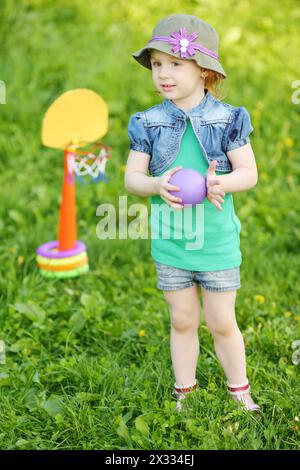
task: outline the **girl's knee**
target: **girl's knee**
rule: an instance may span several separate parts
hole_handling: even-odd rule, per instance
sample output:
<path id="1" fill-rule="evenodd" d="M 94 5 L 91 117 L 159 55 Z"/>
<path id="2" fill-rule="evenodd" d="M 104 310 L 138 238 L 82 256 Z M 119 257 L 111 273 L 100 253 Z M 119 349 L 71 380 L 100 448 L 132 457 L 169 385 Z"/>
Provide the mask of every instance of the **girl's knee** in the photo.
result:
<path id="1" fill-rule="evenodd" d="M 198 329 L 200 321 L 200 305 L 196 286 L 193 287 L 176 291 L 169 292 L 165 292 L 165 298 L 167 302 L 169 308 L 171 320 L 171 324 L 174 329 L 179 332 L 184 332 L 190 330 L 194 330 Z"/>
<path id="2" fill-rule="evenodd" d="M 220 315 L 220 318 L 217 318 L 206 320 L 206 323 L 208 328 L 213 335 L 229 336 L 233 334 L 236 329 L 238 329 L 238 326 L 234 317 L 233 319 L 232 316 L 224 316 L 223 319 Z"/>
<path id="3" fill-rule="evenodd" d="M 171 324 L 174 329 L 178 332 L 184 332 L 197 330 L 199 328 L 200 318 L 200 311 L 196 308 L 191 309 L 187 308 L 177 308 L 179 307 L 171 309 Z"/>
<path id="4" fill-rule="evenodd" d="M 215 335 L 230 336 L 236 328 L 238 328 L 235 315 L 235 305 L 236 291 L 220 293 L 205 291 L 203 293 L 203 302 L 204 316 L 206 324 L 211 333 Z"/>

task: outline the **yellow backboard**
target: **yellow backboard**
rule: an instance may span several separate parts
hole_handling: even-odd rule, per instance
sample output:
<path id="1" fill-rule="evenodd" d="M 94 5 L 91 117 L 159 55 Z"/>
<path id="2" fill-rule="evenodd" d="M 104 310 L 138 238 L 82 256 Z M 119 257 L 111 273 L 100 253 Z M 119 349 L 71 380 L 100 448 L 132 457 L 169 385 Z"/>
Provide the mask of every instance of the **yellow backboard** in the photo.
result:
<path id="1" fill-rule="evenodd" d="M 71 145 L 82 146 L 95 141 L 103 137 L 108 132 L 108 108 L 106 102 L 98 94 L 91 90 L 82 88 L 83 89 L 75 89 L 65 92 L 50 105 L 44 117 L 42 127 L 42 142 L 45 146 L 53 148 L 65 149 Z"/>

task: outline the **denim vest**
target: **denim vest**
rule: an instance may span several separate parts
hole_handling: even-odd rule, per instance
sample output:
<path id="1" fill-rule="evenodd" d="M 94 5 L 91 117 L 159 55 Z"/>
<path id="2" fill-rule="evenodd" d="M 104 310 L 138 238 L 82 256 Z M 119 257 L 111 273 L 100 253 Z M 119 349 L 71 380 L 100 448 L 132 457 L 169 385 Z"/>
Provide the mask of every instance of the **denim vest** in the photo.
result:
<path id="1" fill-rule="evenodd" d="M 189 118 L 194 131 L 208 165 L 213 160 L 217 160 L 216 171 L 223 172 L 232 172 L 232 167 L 226 152 L 240 147 L 250 142 L 249 135 L 253 129 L 248 111 L 243 107 L 234 107 L 215 98 L 209 91 L 205 90 L 205 95 L 197 106 L 187 111 L 180 109 L 169 99 L 144 111 L 133 114 L 130 118 L 128 126 L 128 132 L 130 140 L 130 149 L 150 155 L 149 170 L 152 176 L 160 175 L 174 162 L 179 152 L 181 140 L 186 128 L 186 122 Z"/>

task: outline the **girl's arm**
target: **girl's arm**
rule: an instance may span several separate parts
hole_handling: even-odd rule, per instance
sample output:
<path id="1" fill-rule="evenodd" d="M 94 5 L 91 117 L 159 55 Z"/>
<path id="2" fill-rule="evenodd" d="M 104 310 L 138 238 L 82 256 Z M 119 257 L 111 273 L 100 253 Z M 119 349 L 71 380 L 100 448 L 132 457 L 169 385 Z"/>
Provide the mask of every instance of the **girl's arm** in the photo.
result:
<path id="1" fill-rule="evenodd" d="M 127 191 L 133 194 L 141 196 L 149 196 L 154 195 L 159 193 L 159 189 L 158 184 L 159 177 L 155 177 L 147 176 L 148 168 L 150 159 L 150 155 L 140 152 L 133 150 L 131 150 L 129 154 L 125 171 L 125 178 L 124 180 Z"/>
<path id="2" fill-rule="evenodd" d="M 183 207 L 181 204 L 182 200 L 179 198 L 169 193 L 169 191 L 179 191 L 180 189 L 176 186 L 169 184 L 169 180 L 172 175 L 182 167 L 175 167 L 169 170 L 162 175 L 157 177 L 147 176 L 148 167 L 150 158 L 150 155 L 140 152 L 134 150 L 130 150 L 126 167 L 124 181 L 127 191 L 135 195 L 144 196 L 159 195 L 163 200 L 173 208 L 181 210 Z"/>
<path id="3" fill-rule="evenodd" d="M 233 172 L 225 175 L 217 175 L 216 179 L 220 181 L 220 190 L 231 193 L 240 191 L 244 191 L 253 188 L 257 184 L 258 178 L 258 173 L 254 154 L 250 142 L 248 144 L 233 150 L 227 152 L 227 155 L 232 165 Z"/>

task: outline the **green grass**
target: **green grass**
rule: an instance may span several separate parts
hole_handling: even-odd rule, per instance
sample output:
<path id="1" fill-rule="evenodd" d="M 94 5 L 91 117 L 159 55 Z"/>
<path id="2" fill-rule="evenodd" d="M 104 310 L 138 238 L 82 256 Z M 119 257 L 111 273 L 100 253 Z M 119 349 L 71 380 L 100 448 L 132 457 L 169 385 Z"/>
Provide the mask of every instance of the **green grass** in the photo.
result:
<path id="1" fill-rule="evenodd" d="M 150 0 L 144 5 L 137 1 L 63 0 L 56 5 L 53 1 L 20 0 L 16 9 L 13 1 L 4 0 L 0 21 L 1 77 L 7 85 L 7 105 L 0 105 L 0 163 L 1 167 L 0 250 L 1 339 L 6 342 L 6 364 L 0 364 L 0 449 L 300 449 L 298 424 L 295 419 L 300 413 L 299 367 L 292 362 L 292 342 L 300 339 L 299 264 L 299 143 L 300 105 L 291 103 L 292 83 L 300 78 L 296 66 L 299 55 L 298 40 L 300 9 L 297 1 L 264 0 L 236 2 L 219 0 L 164 3 Z M 203 321 L 200 329 L 201 351 L 197 371 L 200 389 L 187 399 L 186 414 L 177 415 L 171 393 L 174 381 L 169 350 L 169 317 L 162 293 L 156 289 L 156 274 L 150 255 L 150 240 L 98 240 L 96 236 L 96 207 L 103 202 L 118 205 L 118 197 L 125 194 L 122 169 L 128 154 L 127 124 L 131 114 L 159 102 L 151 84 L 149 72 L 138 66 L 129 54 L 144 45 L 158 19 L 173 12 L 188 12 L 204 18 L 215 26 L 221 37 L 221 59 L 228 76 L 225 101 L 249 109 L 254 129 L 252 140 L 259 171 L 259 182 L 255 189 L 234 195 L 236 211 L 241 221 L 242 285 L 237 298 L 237 319 L 246 343 L 248 377 L 265 413 L 260 420 L 239 410 L 226 394 L 224 373 L 215 356 L 212 339 Z M 59 151 L 43 148 L 40 139 L 42 117 L 50 103 L 65 90 L 85 86 L 96 91 L 107 101 L 110 113 L 109 132 L 103 141 L 114 149 L 106 170 L 110 182 L 76 187 L 79 238 L 87 243 L 91 269 L 89 274 L 73 280 L 44 280 L 38 273 L 35 264 L 35 250 L 41 243 L 55 239 L 62 177 L 62 156 Z M 129 196 L 129 204 L 142 201 L 149 206 L 147 199 Z"/>

